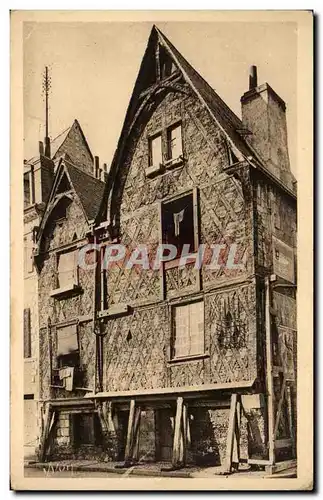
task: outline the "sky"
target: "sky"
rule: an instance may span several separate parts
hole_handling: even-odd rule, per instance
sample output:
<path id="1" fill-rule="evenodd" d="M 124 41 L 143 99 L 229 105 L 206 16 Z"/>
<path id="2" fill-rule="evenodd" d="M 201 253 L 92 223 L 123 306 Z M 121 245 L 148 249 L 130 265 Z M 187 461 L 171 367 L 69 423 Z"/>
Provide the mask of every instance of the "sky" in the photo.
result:
<path id="1" fill-rule="evenodd" d="M 49 135 L 54 138 L 73 123 L 75 117 L 79 121 L 93 154 L 99 156 L 101 162 L 110 165 L 119 137 L 127 108 L 152 26 L 152 22 L 25 22 L 24 28 L 24 156 L 27 160 L 38 153 L 38 140 L 43 140 L 45 133 L 45 104 L 42 89 L 42 79 L 45 66 L 49 67 L 51 79 L 50 102 Z M 296 156 L 297 107 L 297 24 L 290 22 L 158 22 L 157 26 L 192 65 L 207 81 L 234 112 L 241 118 L 240 96 L 248 89 L 249 66 L 256 65 L 258 70 L 258 85 L 267 82 L 286 103 L 289 149 L 292 172 L 297 173 Z"/>

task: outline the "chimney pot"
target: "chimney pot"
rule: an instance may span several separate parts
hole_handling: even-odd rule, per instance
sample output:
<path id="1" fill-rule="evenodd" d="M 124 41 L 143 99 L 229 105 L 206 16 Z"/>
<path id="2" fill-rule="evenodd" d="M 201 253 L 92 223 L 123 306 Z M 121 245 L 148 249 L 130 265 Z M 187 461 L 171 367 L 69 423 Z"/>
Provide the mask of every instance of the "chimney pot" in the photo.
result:
<path id="1" fill-rule="evenodd" d="M 97 178 L 98 178 L 99 174 L 99 158 L 100 157 L 96 156 L 94 158 L 94 177 Z"/>
<path id="2" fill-rule="evenodd" d="M 51 152 L 50 143 L 50 139 L 49 137 L 45 137 L 45 155 L 47 158 L 51 158 Z"/>
<path id="3" fill-rule="evenodd" d="M 258 84 L 257 83 L 257 67 L 254 65 L 253 64 L 250 68 L 249 77 L 249 90 L 256 88 Z"/>
<path id="4" fill-rule="evenodd" d="M 43 156 L 44 154 L 44 145 L 42 141 L 39 141 L 39 154 Z"/>

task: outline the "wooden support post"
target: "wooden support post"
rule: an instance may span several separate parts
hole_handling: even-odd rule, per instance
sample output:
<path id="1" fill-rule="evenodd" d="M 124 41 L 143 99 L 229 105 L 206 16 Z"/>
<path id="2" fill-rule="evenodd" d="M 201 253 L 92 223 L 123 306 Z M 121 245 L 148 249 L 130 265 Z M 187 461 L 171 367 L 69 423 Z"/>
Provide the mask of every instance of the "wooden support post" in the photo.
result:
<path id="1" fill-rule="evenodd" d="M 40 449 L 40 453 L 39 458 L 40 462 L 44 462 L 46 457 L 46 452 L 48 439 L 52 416 L 52 408 L 51 410 L 49 403 L 46 408 L 44 420 L 44 428 L 43 433 L 41 437 Z"/>
<path id="2" fill-rule="evenodd" d="M 187 445 L 188 441 L 187 437 L 188 423 L 188 417 L 187 404 L 183 404 L 182 415 L 182 437 L 181 441 L 182 447 L 182 453 L 180 459 L 184 466 L 185 465 L 187 460 Z"/>
<path id="3" fill-rule="evenodd" d="M 229 419 L 226 450 L 226 454 L 223 473 L 230 473 L 231 471 L 232 460 L 233 448 L 234 436 L 235 428 L 236 412 L 237 394 L 231 394 L 231 399 Z"/>
<path id="4" fill-rule="evenodd" d="M 266 374 L 267 396 L 268 425 L 268 439 L 269 461 L 271 464 L 275 464 L 274 440 L 275 442 L 274 433 L 274 404 L 273 381 L 273 371 L 272 348 L 271 323 L 270 310 L 271 305 L 270 302 L 270 288 L 269 277 L 265 277 L 265 319 L 266 341 Z"/>
<path id="5" fill-rule="evenodd" d="M 131 398 L 130 405 L 129 418 L 128 423 L 127 436 L 125 452 L 125 464 L 128 464 L 131 460 L 131 450 L 133 439 L 134 424 L 135 416 L 135 400 Z"/>
<path id="6" fill-rule="evenodd" d="M 289 428 L 289 429 L 292 445 L 292 453 L 293 459 L 296 455 L 296 450 L 295 435 L 293 419 L 292 398 L 290 385 L 288 385 L 286 389 L 288 418 Z"/>
<path id="7" fill-rule="evenodd" d="M 50 454 L 52 445 L 57 422 L 58 420 L 58 413 L 57 411 L 53 411 L 49 428 L 47 440 L 47 443 L 45 447 L 45 456 L 47 453 Z"/>
<path id="8" fill-rule="evenodd" d="M 236 411 L 235 426 L 234 439 L 233 456 L 232 460 L 237 470 L 240 462 L 240 432 L 241 410 L 241 397 L 237 395 Z"/>
<path id="9" fill-rule="evenodd" d="M 180 467 L 181 463 L 180 462 L 180 448 L 182 420 L 183 402 L 183 398 L 178 396 L 177 400 L 177 404 L 175 422 L 174 437 L 173 448 L 172 467 L 176 468 Z"/>
<path id="10" fill-rule="evenodd" d="M 135 412 L 134 427 L 133 441 L 132 446 L 131 455 L 133 462 L 137 462 L 139 458 L 139 438 L 140 434 L 139 429 L 140 431 L 140 425 L 141 409 L 142 408 L 138 407 Z"/>

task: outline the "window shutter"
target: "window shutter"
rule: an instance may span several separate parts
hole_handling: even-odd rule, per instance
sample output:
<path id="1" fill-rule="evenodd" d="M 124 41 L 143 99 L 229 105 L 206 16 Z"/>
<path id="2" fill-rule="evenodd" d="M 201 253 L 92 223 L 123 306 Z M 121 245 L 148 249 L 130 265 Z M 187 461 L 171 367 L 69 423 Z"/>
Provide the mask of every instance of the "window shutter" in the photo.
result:
<path id="1" fill-rule="evenodd" d="M 31 357 L 31 329 L 30 312 L 30 308 L 29 308 L 24 309 L 24 358 L 28 358 Z"/>

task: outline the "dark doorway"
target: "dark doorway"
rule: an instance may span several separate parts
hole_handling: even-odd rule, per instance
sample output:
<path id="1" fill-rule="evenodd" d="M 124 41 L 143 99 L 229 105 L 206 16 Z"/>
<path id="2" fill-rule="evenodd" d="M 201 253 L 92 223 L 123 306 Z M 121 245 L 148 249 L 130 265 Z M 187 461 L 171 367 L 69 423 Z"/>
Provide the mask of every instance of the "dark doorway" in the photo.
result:
<path id="1" fill-rule="evenodd" d="M 167 409 L 161 409 L 156 411 L 156 456 L 157 460 L 162 461 L 168 462 L 172 460 L 173 447 L 174 429 L 174 413 L 172 409 L 165 408 Z"/>
<path id="2" fill-rule="evenodd" d="M 73 441 L 75 447 L 79 447 L 85 445 L 95 445 L 100 444 L 101 440 L 101 436 L 100 425 L 97 414 L 92 413 L 79 413 L 71 415 L 72 419 L 73 431 Z"/>
<path id="3" fill-rule="evenodd" d="M 119 411 L 118 414 L 118 433 L 119 439 L 118 456 L 118 460 L 123 461 L 125 458 L 125 452 L 127 436 L 128 424 L 129 416 L 129 412 L 130 411 L 127 410 L 123 411 Z"/>

